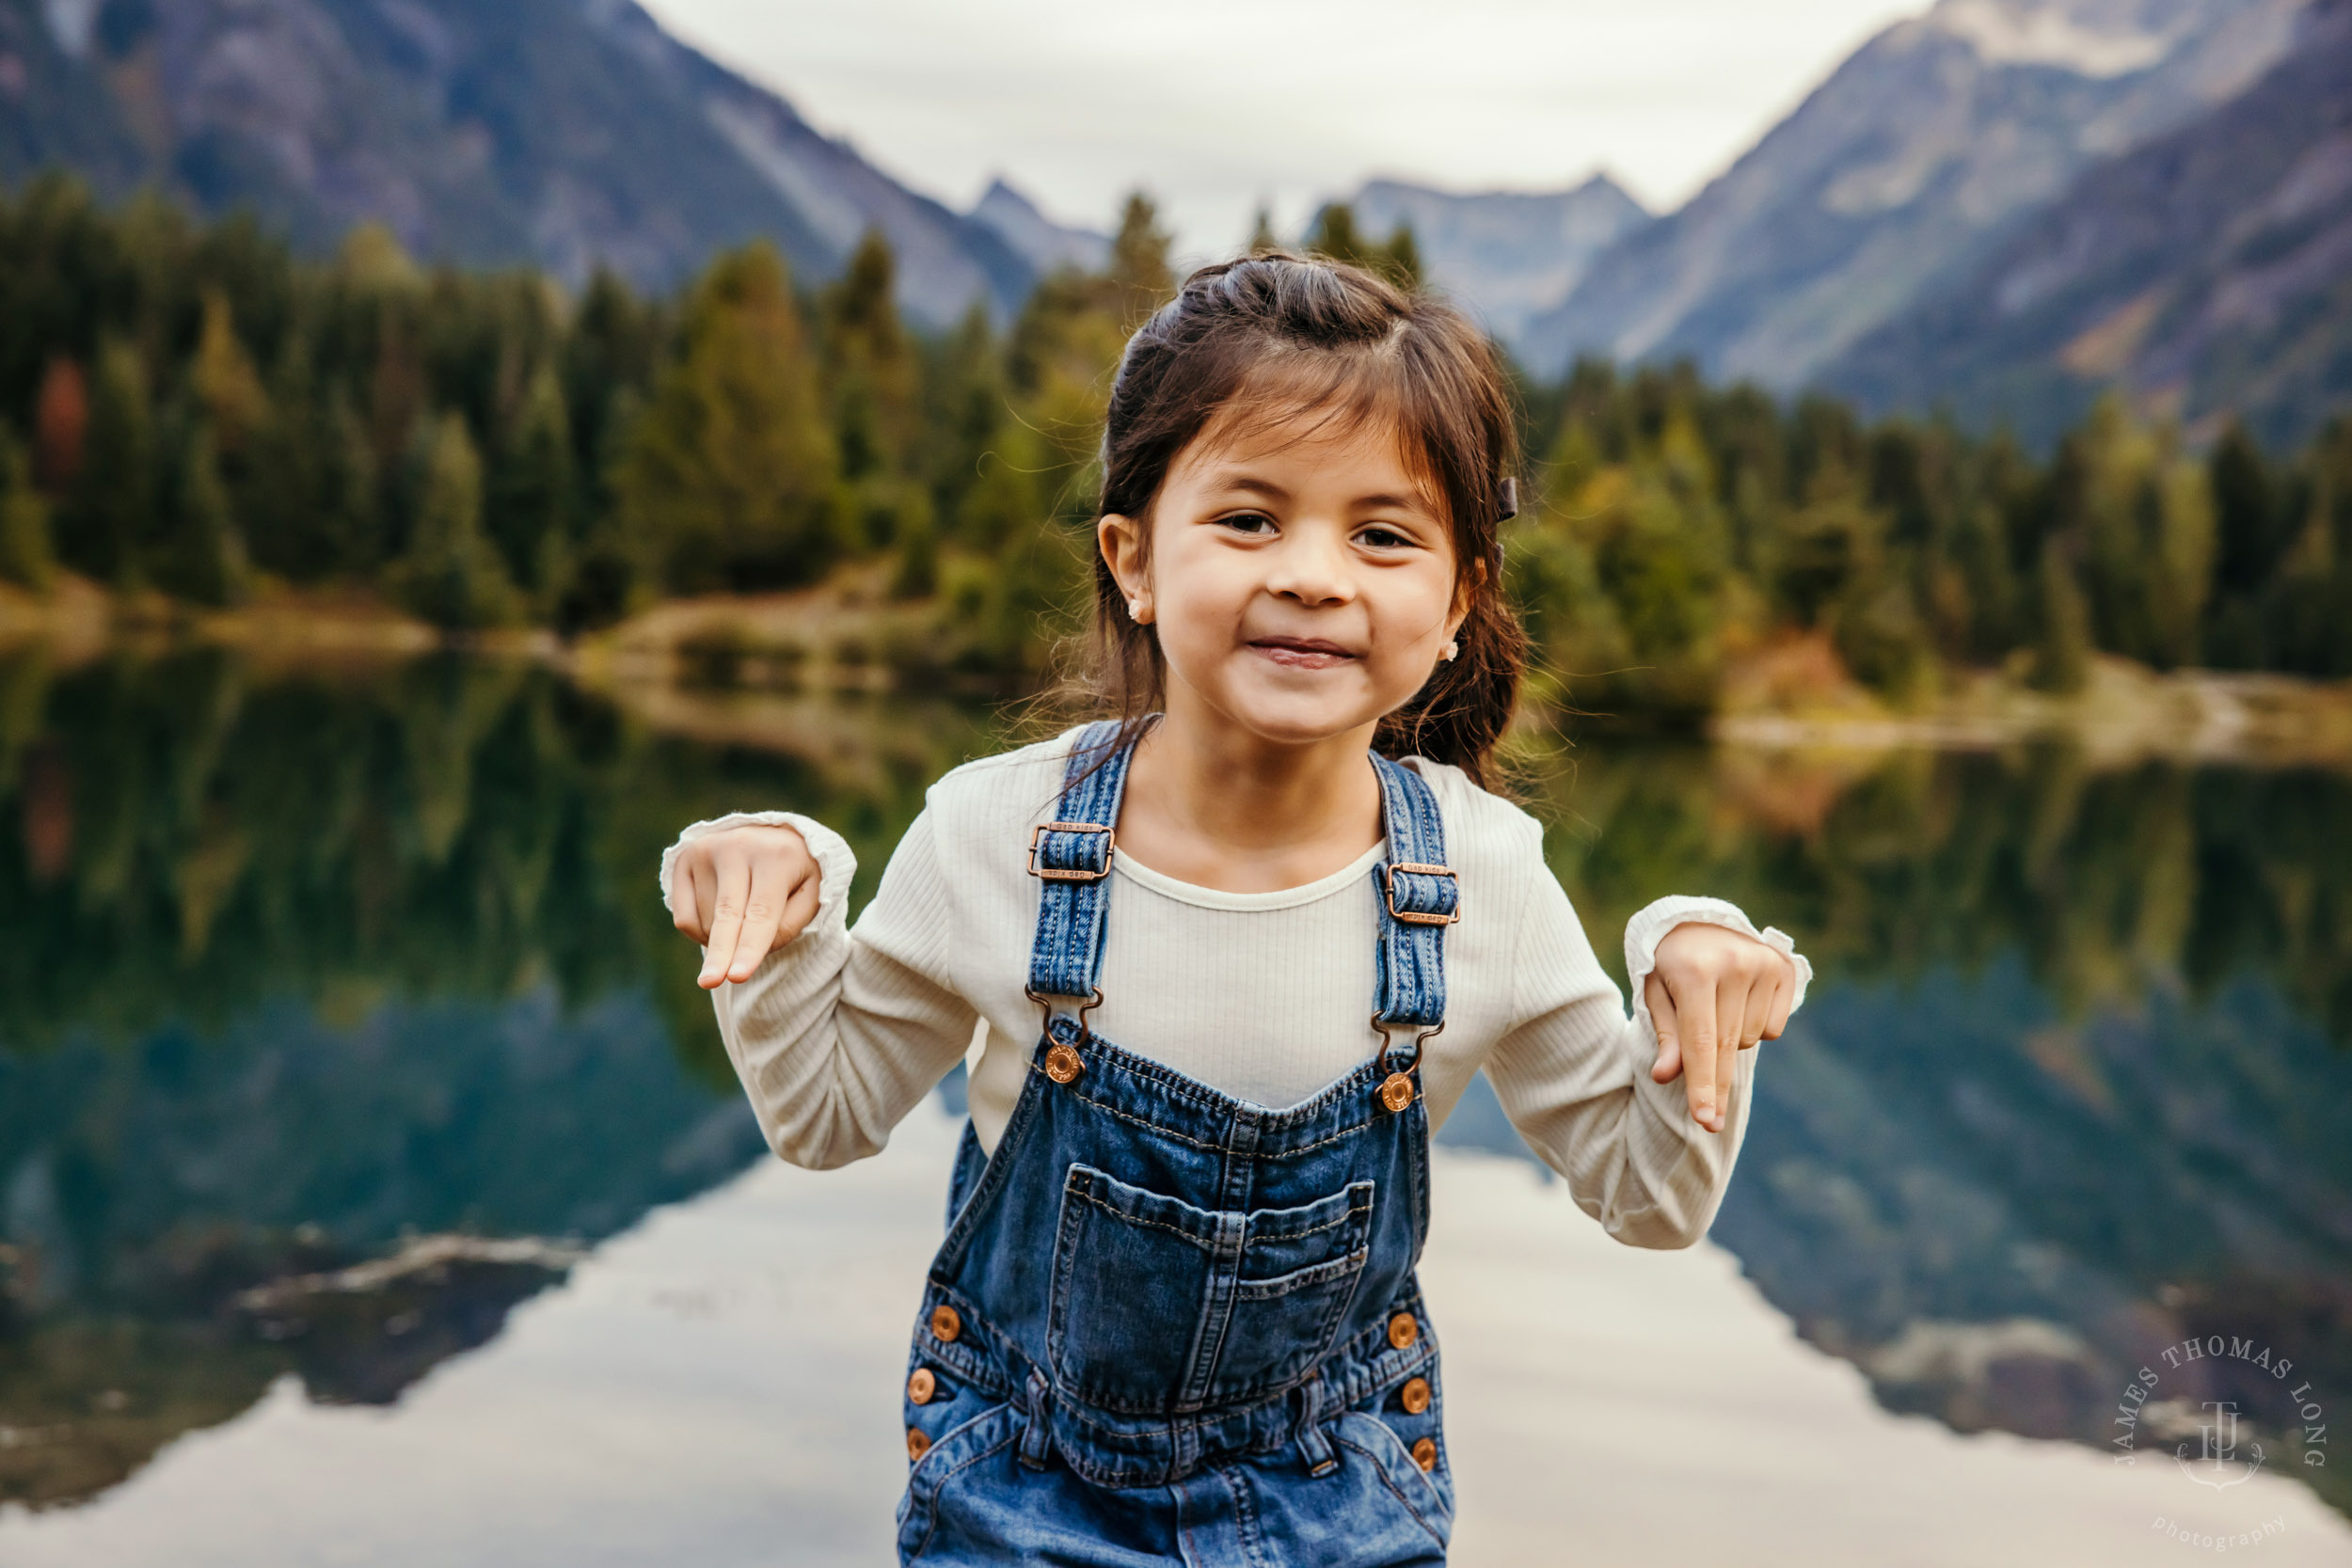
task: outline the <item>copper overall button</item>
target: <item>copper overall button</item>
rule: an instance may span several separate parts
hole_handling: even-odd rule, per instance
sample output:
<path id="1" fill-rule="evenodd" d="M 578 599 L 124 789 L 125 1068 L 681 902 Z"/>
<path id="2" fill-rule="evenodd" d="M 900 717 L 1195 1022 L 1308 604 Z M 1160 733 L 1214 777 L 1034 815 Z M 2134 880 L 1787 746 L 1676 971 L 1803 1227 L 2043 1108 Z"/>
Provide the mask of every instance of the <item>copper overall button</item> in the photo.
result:
<path id="1" fill-rule="evenodd" d="M 1438 1454 L 1436 1443 L 1433 1438 L 1423 1437 L 1414 1444 L 1411 1450 L 1412 1459 L 1424 1473 L 1435 1471 Z"/>
<path id="2" fill-rule="evenodd" d="M 918 1405 L 927 1404 L 936 1393 L 936 1378 L 929 1368 L 918 1368 L 912 1373 L 907 1386 L 907 1395 L 910 1401 Z M 1425 1385 L 1422 1399 L 1424 1406 L 1427 1402 Z"/>
<path id="3" fill-rule="evenodd" d="M 930 1331 L 936 1338 L 944 1342 L 952 1342 L 959 1338 L 961 1328 L 960 1314 L 950 1306 L 943 1303 L 932 1309 L 930 1320 Z"/>
<path id="4" fill-rule="evenodd" d="M 909 1428 L 906 1434 L 906 1446 L 910 1460 L 919 1462 L 931 1445 L 931 1441 L 920 1429 Z"/>
<path id="5" fill-rule="evenodd" d="M 1067 1085 L 1078 1077 L 1083 1068 L 1082 1059 L 1074 1049 L 1064 1043 L 1057 1042 L 1047 1050 L 1043 1065 L 1046 1075 L 1056 1083 Z"/>
<path id="6" fill-rule="evenodd" d="M 1378 1097 L 1383 1106 L 1391 1113 L 1401 1113 L 1413 1103 L 1415 1090 L 1411 1079 L 1403 1072 L 1393 1073 L 1383 1082 L 1378 1091 Z"/>
<path id="7" fill-rule="evenodd" d="M 1419 1333 L 1418 1322 L 1410 1312 L 1398 1312 L 1391 1318 L 1388 1324 L 1387 1335 L 1389 1341 L 1393 1348 L 1400 1350 L 1407 1349 L 1416 1342 Z"/>
<path id="8" fill-rule="evenodd" d="M 1431 1386 L 1425 1378 L 1416 1377 L 1407 1381 L 1400 1389 L 1400 1402 L 1403 1409 L 1409 1415 L 1419 1416 L 1427 1410 L 1432 1401 Z"/>

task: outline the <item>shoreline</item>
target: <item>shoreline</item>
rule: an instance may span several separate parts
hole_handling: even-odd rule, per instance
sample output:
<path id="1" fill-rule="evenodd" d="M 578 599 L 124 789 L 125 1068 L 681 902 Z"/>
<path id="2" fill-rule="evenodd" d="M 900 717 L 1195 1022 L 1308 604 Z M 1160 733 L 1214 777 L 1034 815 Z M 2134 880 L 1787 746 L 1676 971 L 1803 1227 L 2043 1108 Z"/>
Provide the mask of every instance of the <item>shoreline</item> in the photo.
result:
<path id="1" fill-rule="evenodd" d="M 936 607 L 873 600 L 831 585 L 787 594 L 665 600 L 612 626 L 566 641 L 546 627 L 450 633 L 363 593 L 266 592 L 236 609 L 204 610 L 152 595 L 127 599 L 69 576 L 43 596 L 0 583 L 0 655 L 37 649 L 68 669 L 117 653 L 153 657 L 198 646 L 235 651 L 267 672 L 378 667 L 445 652 L 548 665 L 659 729 L 775 745 L 779 722 L 828 696 L 898 694 L 1001 700 L 1026 690 L 1009 676 L 898 669 L 872 655 L 919 634 Z M 2188 669 L 2165 673 L 2100 654 L 2082 690 L 2061 696 L 2034 690 L 1994 671 L 1948 671 L 1945 691 L 1913 710 L 1889 707 L 1841 676 L 1764 695 L 1744 670 L 1726 676 L 1723 705 L 1697 727 L 1709 742 L 1763 752 L 1873 754 L 1903 750 L 1996 752 L 2041 743 L 2074 744 L 2096 768 L 2124 767 L 2144 761 L 2352 768 L 2352 683 L 2278 673 Z M 1649 728 L 1649 715 L 1633 712 L 1523 721 L 1576 739 Z"/>
<path id="2" fill-rule="evenodd" d="M 1964 677 L 1958 689 L 1925 711 L 1740 711 L 1717 713 L 1705 726 L 1712 741 L 1778 752 L 1883 752 L 1915 748 L 1993 752 L 2042 742 L 2074 743 L 2095 766 L 2121 767 L 2142 761 L 2352 768 L 2352 681 L 2326 682 L 2286 674 L 2191 669 L 2160 673 L 2111 656 L 2098 656 L 2082 690 L 2061 696 L 2034 691 L 1980 673 Z"/>

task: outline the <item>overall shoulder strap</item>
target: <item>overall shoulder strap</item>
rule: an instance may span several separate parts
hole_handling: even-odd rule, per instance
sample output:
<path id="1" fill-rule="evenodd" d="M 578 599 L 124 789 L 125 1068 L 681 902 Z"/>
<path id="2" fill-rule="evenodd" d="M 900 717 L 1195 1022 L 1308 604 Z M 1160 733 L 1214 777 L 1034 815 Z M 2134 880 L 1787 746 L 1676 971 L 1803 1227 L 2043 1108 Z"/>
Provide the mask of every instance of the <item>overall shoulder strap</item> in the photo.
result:
<path id="1" fill-rule="evenodd" d="M 1433 790 L 1416 772 L 1375 752 L 1372 758 L 1381 785 L 1386 821 L 1386 852 L 1375 874 L 1379 913 L 1375 1018 L 1380 1024 L 1434 1029 L 1444 1022 L 1445 1005 L 1444 928 L 1459 918 L 1459 890 L 1455 874 L 1446 863 L 1443 824 Z"/>
<path id="2" fill-rule="evenodd" d="M 1115 825 L 1135 742 L 1118 746 L 1120 724 L 1106 720 L 1090 724 L 1080 734 L 1069 758 L 1055 819 L 1035 829 L 1028 849 L 1029 872 L 1041 880 L 1041 899 L 1030 963 L 1028 989 L 1041 997 L 1092 998 L 1101 969 Z"/>

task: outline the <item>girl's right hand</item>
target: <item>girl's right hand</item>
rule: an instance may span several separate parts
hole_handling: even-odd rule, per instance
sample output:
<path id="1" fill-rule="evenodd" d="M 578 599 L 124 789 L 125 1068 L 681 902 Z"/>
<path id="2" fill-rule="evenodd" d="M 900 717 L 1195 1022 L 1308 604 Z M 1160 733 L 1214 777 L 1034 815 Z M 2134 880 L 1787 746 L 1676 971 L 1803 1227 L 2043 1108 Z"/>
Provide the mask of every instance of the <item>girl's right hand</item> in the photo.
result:
<path id="1" fill-rule="evenodd" d="M 711 990 L 723 982 L 748 980 L 768 954 L 790 942 L 807 926 L 818 908 L 821 870 L 800 832 L 789 826 L 749 825 L 699 835 L 681 847 L 674 861 L 670 901 L 675 927 L 705 947 L 705 961 L 697 984 Z"/>

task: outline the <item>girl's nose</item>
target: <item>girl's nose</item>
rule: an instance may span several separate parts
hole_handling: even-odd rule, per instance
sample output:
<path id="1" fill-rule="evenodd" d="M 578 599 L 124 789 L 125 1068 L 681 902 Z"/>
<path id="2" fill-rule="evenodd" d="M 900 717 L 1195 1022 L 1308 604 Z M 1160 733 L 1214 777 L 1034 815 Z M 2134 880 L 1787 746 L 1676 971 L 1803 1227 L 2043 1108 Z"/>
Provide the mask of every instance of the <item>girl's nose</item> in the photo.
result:
<path id="1" fill-rule="evenodd" d="M 1267 592 L 1313 607 L 1346 602 L 1354 597 L 1354 585 L 1344 552 L 1336 541 L 1324 537 L 1325 531 L 1309 528 L 1295 531 L 1268 556 Z"/>

